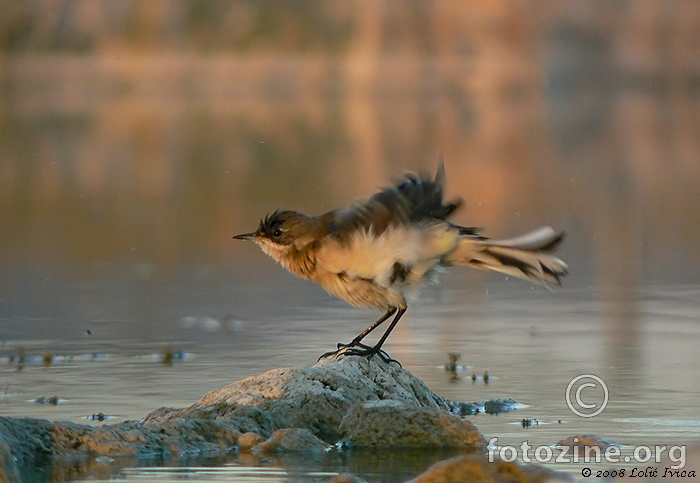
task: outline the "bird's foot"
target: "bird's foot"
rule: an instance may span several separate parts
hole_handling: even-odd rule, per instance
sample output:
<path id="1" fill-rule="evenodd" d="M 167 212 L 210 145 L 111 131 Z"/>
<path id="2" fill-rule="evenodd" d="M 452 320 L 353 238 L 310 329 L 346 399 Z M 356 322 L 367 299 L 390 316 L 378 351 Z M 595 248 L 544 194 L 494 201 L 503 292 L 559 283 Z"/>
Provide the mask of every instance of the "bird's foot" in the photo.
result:
<path id="1" fill-rule="evenodd" d="M 345 349 L 342 353 L 342 355 L 353 355 L 366 357 L 369 360 L 376 355 L 381 358 L 384 362 L 388 364 L 394 362 L 400 367 L 402 367 L 400 362 L 390 357 L 387 352 L 379 348 L 373 347 L 369 347 L 365 346 L 364 348 L 353 347 Z"/>
<path id="2" fill-rule="evenodd" d="M 358 347 L 364 350 L 372 349 L 371 347 L 366 345 L 359 342 L 352 342 L 347 344 L 338 342 L 337 346 L 337 350 L 327 352 L 323 354 L 319 357 L 317 361 L 319 361 L 324 358 L 333 357 L 337 357 L 344 354 L 345 351 Z"/>
<path id="3" fill-rule="evenodd" d="M 328 357 L 353 356 L 358 356 L 365 357 L 369 360 L 376 355 L 380 357 L 387 364 L 393 362 L 402 367 L 399 361 L 392 358 L 382 349 L 370 346 L 361 343 L 349 344 L 338 343 L 338 350 L 327 352 L 321 355 L 318 360 Z"/>

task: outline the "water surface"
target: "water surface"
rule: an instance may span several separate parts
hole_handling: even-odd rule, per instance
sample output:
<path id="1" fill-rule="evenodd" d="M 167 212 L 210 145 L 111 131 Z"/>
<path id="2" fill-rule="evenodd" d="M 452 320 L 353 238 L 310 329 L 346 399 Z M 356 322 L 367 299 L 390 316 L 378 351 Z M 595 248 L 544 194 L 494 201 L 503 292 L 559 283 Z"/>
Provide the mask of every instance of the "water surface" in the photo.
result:
<path id="1" fill-rule="evenodd" d="M 594 295 L 587 288 L 562 288 L 553 293 L 498 276 L 476 279 L 457 271 L 448 273 L 440 285 L 427 288 L 388 341 L 387 350 L 434 391 L 455 401 L 482 401 L 495 398 L 512 398 L 527 406 L 509 414 L 469 416 L 487 439 L 498 437 L 497 445 L 552 445 L 573 435 L 593 434 L 630 448 L 636 445 L 676 445 L 700 440 L 699 379 L 700 356 L 695 349 L 700 341 L 700 287 L 694 285 L 648 286 L 636 306 L 636 317 L 619 330 L 620 321 L 611 321 Z M 102 424 L 143 417 L 158 406 L 182 407 L 235 380 L 278 367 L 310 365 L 339 339 L 349 340 L 370 322 L 375 312 L 347 307 L 310 283 L 296 283 L 272 264 L 261 263 L 258 275 L 268 277 L 264 284 L 248 283 L 247 271 L 232 276 L 213 269 L 195 282 L 186 276 L 143 291 L 134 280 L 96 280 L 89 285 L 53 286 L 66 311 L 60 316 L 41 315 L 3 319 L 1 412 L 5 415 L 37 417 L 91 424 Z M 329 475 L 351 470 L 371 481 L 402 481 L 448 454 L 427 454 L 396 451 L 379 458 L 360 454 L 334 454 L 319 462 L 232 457 L 212 462 L 190 461 L 160 462 L 166 467 L 121 470 L 112 475 L 124 480 L 170 481 L 186 475 L 195 481 L 325 481 Z M 575 416 L 568 407 L 564 396 L 568 381 L 582 373 L 600 376 L 609 388 L 609 405 L 599 416 L 588 419 Z M 91 311 L 107 306 L 114 293 L 130 292 L 129 310 L 106 319 Z M 461 354 L 456 375 L 443 369 L 450 351 Z M 577 474 L 581 465 L 553 466 Z M 22 365 L 12 360 L 21 348 L 25 357 Z M 245 299 L 272 300 L 272 304 L 245 303 Z M 174 354 L 172 364 L 162 362 L 167 352 Z M 104 422 L 92 420 L 101 413 L 109 418 Z M 36 399 L 58 397 L 57 404 Z M 522 419 L 535 421 L 524 429 Z M 111 475 L 108 463 L 101 470 Z M 151 310 L 138 311 L 139 303 Z M 44 351 L 51 351 L 50 364 Z"/>

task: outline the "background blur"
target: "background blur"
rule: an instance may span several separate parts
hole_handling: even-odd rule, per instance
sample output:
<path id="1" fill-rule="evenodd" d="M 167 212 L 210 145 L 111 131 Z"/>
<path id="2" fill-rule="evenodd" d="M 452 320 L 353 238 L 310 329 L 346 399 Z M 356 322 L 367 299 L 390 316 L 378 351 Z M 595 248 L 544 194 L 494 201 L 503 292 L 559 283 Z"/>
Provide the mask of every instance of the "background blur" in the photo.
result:
<path id="1" fill-rule="evenodd" d="M 572 268 L 566 285 L 588 287 L 615 318 L 634 318 L 638 296 L 644 284 L 697 282 L 700 254 L 700 5 L 693 0 L 599 2 L 502 0 L 464 2 L 460 0 L 260 1 L 133 0 L 1 1 L 0 29 L 0 315 L 4 321 L 69 315 L 76 320 L 95 320 L 148 310 L 140 300 L 161 297 L 155 290 L 177 279 L 189 283 L 175 299 L 218 277 L 248 285 L 265 273 L 286 277 L 263 256 L 230 236 L 255 228 L 260 217 L 277 208 L 294 208 L 314 214 L 371 194 L 405 169 L 435 171 L 439 149 L 445 157 L 450 194 L 465 196 L 468 204 L 455 221 L 486 227 L 488 236 L 510 236 L 546 223 L 568 231 L 562 254 Z M 231 308 L 237 315 L 256 316 L 267 310 L 252 290 Z M 110 287 L 98 302 L 89 296 L 97 280 Z"/>

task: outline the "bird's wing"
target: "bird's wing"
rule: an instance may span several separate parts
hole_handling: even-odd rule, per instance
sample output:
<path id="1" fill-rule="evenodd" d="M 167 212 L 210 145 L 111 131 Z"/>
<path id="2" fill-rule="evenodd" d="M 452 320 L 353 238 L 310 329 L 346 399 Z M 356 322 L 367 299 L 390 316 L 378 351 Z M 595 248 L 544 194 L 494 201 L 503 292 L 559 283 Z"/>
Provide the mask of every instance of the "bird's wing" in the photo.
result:
<path id="1" fill-rule="evenodd" d="M 347 240 L 360 230 L 379 236 L 390 227 L 412 224 L 435 220 L 445 220 L 462 204 L 462 200 L 458 199 L 445 203 L 443 199 L 445 176 L 444 166 L 441 160 L 435 179 L 413 173 L 406 173 L 393 185 L 378 192 L 368 199 L 356 202 L 347 209 L 337 211 L 329 233 L 341 241 Z M 476 234 L 476 229 L 472 227 L 457 227 L 466 234 Z"/>

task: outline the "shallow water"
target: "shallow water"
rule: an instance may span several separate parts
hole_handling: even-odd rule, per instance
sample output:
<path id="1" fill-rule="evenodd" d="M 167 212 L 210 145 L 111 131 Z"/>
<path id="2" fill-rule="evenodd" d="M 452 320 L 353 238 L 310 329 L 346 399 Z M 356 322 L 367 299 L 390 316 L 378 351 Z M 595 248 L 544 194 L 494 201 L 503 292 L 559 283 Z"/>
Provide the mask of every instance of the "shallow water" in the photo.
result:
<path id="1" fill-rule="evenodd" d="M 677 445 L 700 441 L 699 371 L 700 315 L 700 285 L 649 286 L 628 310 L 610 310 L 586 287 L 560 288 L 553 294 L 504 277 L 471 278 L 459 272 L 449 272 L 440 285 L 427 288 L 388 341 L 385 349 L 437 393 L 456 401 L 482 401 L 495 398 L 512 398 L 526 406 L 512 413 L 469 416 L 488 440 L 497 436 L 497 445 L 552 445 L 573 435 L 593 434 L 622 445 L 627 455 L 637 446 Z M 377 314 L 345 306 L 311 283 L 296 283 L 271 264 L 263 263 L 253 272 L 202 271 L 194 282 L 188 275 L 163 283 L 148 282 L 149 291 L 127 277 L 119 283 L 111 277 L 86 284 L 55 285 L 49 292 L 62 302 L 63 314 L 3 319 L 2 323 L 0 414 L 99 424 L 140 418 L 160 406 L 182 407 L 235 380 L 278 367 L 309 365 L 339 340 L 349 340 Z M 231 458 L 210 462 L 195 461 L 94 463 L 93 476 L 130 481 L 171 481 L 185 477 L 194 481 L 325 481 L 337 472 L 352 471 L 371 481 L 402 481 L 422 471 L 433 462 L 451 455 L 402 452 L 369 455 L 333 452 L 320 461 Z M 606 410 L 591 419 L 575 416 L 566 404 L 565 392 L 570 380 L 583 373 L 602 377 L 610 393 Z M 582 391 L 583 401 L 596 402 L 603 397 L 599 389 L 587 388 Z M 444 369 L 450 352 L 461 354 L 455 374 Z M 580 474 L 582 464 L 552 464 L 554 468 Z M 111 310 L 114 318 L 102 318 L 99 310 Z M 49 479 L 70 479 L 77 476 L 54 474 Z M 627 313 L 624 319 L 614 319 L 609 313 Z M 23 351 L 24 363 L 16 362 L 19 348 Z M 172 354 L 172 364 L 164 363 L 164 353 Z M 113 301 L 115 293 L 130 300 Z M 119 307 L 130 307 L 130 313 L 120 313 Z M 530 427 L 523 427 L 522 420 L 531 420 Z M 622 467 L 603 463 L 596 467 Z"/>

